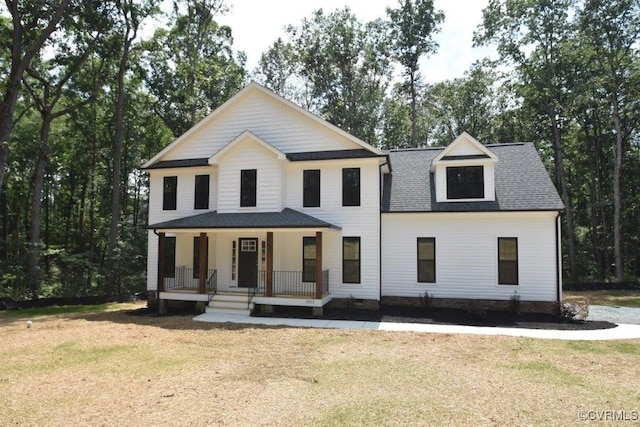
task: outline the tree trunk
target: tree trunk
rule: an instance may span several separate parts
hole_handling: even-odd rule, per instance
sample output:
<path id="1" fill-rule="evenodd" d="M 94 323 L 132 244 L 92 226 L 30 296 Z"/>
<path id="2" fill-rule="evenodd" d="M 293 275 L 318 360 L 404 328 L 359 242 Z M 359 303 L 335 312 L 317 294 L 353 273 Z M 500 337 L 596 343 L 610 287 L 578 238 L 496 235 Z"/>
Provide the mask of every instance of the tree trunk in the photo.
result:
<path id="1" fill-rule="evenodd" d="M 42 122 L 40 134 L 40 149 L 32 179 L 32 197 L 29 236 L 28 267 L 28 285 L 33 299 L 38 299 L 40 287 L 39 276 L 39 255 L 41 210 L 44 181 L 44 174 L 45 168 L 48 162 L 49 152 L 49 135 L 52 118 L 51 111 L 42 111 Z"/>
<path id="2" fill-rule="evenodd" d="M 417 99 L 417 95 L 415 85 L 415 71 L 411 69 L 410 76 L 410 82 L 411 104 L 411 128 L 410 147 L 417 147 Z"/>
<path id="3" fill-rule="evenodd" d="M 575 234 L 573 212 L 570 196 L 564 170 L 564 165 L 561 134 L 556 120 L 555 113 L 549 116 L 551 123 L 555 156 L 555 166 L 557 181 L 561 188 L 561 194 L 565 207 L 566 232 L 568 240 L 570 277 L 573 282 L 577 282 L 578 278 L 577 271 L 575 247 Z"/>
<path id="4" fill-rule="evenodd" d="M 616 279 L 619 283 L 624 281 L 624 269 L 622 249 L 622 212 L 621 187 L 623 163 L 623 139 L 617 95 L 617 91 L 614 91 L 613 108 L 613 119 L 616 132 L 616 143 L 614 151 L 614 165 L 613 188 L 614 218 L 613 217 L 614 227 L 614 259 L 615 265 Z"/>
<path id="5" fill-rule="evenodd" d="M 22 86 L 21 82 L 23 75 L 35 56 L 49 37 L 55 30 L 69 4 L 70 0 L 62 0 L 55 10 L 47 12 L 46 19 L 50 19 L 46 25 L 33 41 L 33 43 L 25 48 L 23 45 L 25 29 L 21 20 L 23 18 L 17 2 L 6 0 L 7 11 L 11 14 L 12 23 L 11 56 L 11 67 L 5 89 L 5 93 L 0 108 L 0 187 L 2 187 L 6 171 L 9 149 L 9 140 L 13 127 L 13 115 L 18 97 Z"/>
<path id="6" fill-rule="evenodd" d="M 124 35 L 124 43 L 119 65 L 117 81 L 115 125 L 116 129 L 113 158 L 112 189 L 111 221 L 110 226 L 108 243 L 105 266 L 105 291 L 107 295 L 114 295 L 119 274 L 116 270 L 117 258 L 116 250 L 118 239 L 118 231 L 120 224 L 120 181 L 124 134 L 125 79 L 125 75 L 128 67 L 129 52 L 132 41 L 135 37 L 135 28 L 133 31 L 133 36 L 130 36 L 131 28 L 127 20 L 127 25 Z M 123 11 L 126 15 L 127 11 Z"/>

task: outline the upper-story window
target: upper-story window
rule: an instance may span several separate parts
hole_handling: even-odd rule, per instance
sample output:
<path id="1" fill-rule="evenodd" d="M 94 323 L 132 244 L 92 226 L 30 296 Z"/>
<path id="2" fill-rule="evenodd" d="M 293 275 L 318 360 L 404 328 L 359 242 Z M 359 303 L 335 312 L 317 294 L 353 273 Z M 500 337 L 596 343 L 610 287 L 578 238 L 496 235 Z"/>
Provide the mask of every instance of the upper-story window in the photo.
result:
<path id="1" fill-rule="evenodd" d="M 257 187 L 256 181 L 257 177 L 257 169 L 249 169 L 247 170 L 241 170 L 241 188 L 240 207 L 255 207 L 257 198 L 256 199 Z"/>
<path id="2" fill-rule="evenodd" d="M 195 180 L 194 209 L 209 209 L 209 202 L 210 180 L 210 175 L 196 175 Z"/>
<path id="3" fill-rule="evenodd" d="M 484 166 L 465 166 L 461 167 L 446 167 L 447 185 L 447 199 L 482 199 L 485 197 L 484 190 Z"/>
<path id="4" fill-rule="evenodd" d="M 177 176 L 168 176 L 164 177 L 163 188 L 163 210 L 176 210 L 177 204 Z"/>
<path id="5" fill-rule="evenodd" d="M 360 206 L 360 168 L 344 168 L 342 171 L 342 206 Z"/>
<path id="6" fill-rule="evenodd" d="M 303 207 L 320 207 L 320 170 L 303 170 Z"/>

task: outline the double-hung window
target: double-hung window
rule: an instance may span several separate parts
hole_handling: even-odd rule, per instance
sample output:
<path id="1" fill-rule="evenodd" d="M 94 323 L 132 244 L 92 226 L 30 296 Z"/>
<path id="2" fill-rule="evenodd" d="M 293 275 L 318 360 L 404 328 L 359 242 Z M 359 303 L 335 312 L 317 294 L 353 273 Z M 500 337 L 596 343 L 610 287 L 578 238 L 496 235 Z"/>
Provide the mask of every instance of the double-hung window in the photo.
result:
<path id="1" fill-rule="evenodd" d="M 163 210 L 176 210 L 177 204 L 177 176 L 168 176 L 164 177 L 163 184 Z"/>
<path id="2" fill-rule="evenodd" d="M 257 169 L 250 169 L 246 170 L 241 170 L 241 188 L 240 207 L 255 207 L 257 198 L 256 196 L 257 192 L 257 185 L 256 181 L 257 177 Z"/>
<path id="3" fill-rule="evenodd" d="M 315 276 L 316 262 L 316 237 L 303 237 L 303 282 L 315 282 L 316 278 Z"/>
<path id="4" fill-rule="evenodd" d="M 303 170 L 303 207 L 320 207 L 320 170 Z"/>
<path id="5" fill-rule="evenodd" d="M 361 202 L 361 191 L 360 172 L 360 168 L 344 168 L 342 171 L 342 206 L 360 206 Z"/>
<path id="6" fill-rule="evenodd" d="M 195 180 L 194 209 L 198 210 L 201 209 L 209 209 L 209 202 L 210 180 L 210 175 L 196 175 Z"/>
<path id="7" fill-rule="evenodd" d="M 175 278 L 176 251 L 176 237 L 165 237 L 164 267 L 163 277 L 167 278 Z"/>
<path id="8" fill-rule="evenodd" d="M 518 245 L 517 238 L 498 238 L 498 283 L 508 285 L 518 285 Z"/>
<path id="9" fill-rule="evenodd" d="M 343 283 L 361 283 L 361 268 L 360 261 L 361 257 L 360 250 L 360 237 L 343 237 Z"/>
<path id="10" fill-rule="evenodd" d="M 417 256 L 418 278 L 418 282 L 434 283 L 436 281 L 435 262 L 435 238 L 417 238 Z"/>

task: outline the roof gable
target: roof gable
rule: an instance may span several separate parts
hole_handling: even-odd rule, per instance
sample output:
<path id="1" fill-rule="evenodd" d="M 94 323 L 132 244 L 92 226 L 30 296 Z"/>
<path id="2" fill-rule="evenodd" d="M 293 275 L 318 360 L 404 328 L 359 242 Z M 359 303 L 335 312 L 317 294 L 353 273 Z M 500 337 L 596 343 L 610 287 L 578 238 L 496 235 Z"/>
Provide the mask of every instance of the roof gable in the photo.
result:
<path id="1" fill-rule="evenodd" d="M 286 155 L 279 150 L 249 131 L 245 131 L 227 144 L 207 160 L 210 165 L 216 165 L 220 160 L 237 146 L 240 144 L 248 142 L 260 145 L 261 146 L 274 154 L 278 160 L 286 160 Z"/>
<path id="2" fill-rule="evenodd" d="M 147 168 L 157 162 L 171 159 L 171 154 L 176 152 L 204 131 L 213 126 L 217 119 L 232 111 L 237 107 L 257 97 L 267 97 L 271 102 L 275 102 L 280 107 L 284 108 L 304 121 L 314 123 L 330 133 L 347 140 L 351 146 L 346 148 L 354 148 L 365 149 L 381 156 L 383 152 L 315 115 L 294 104 L 255 82 L 251 82 L 227 101 L 157 154 L 144 164 L 142 168 Z M 317 149 L 322 150 L 323 146 Z"/>
<path id="3" fill-rule="evenodd" d="M 444 161 L 471 161 L 476 160 L 482 162 L 498 162 L 498 156 L 467 133 L 463 132 L 441 152 L 432 160 L 431 172 L 435 169 L 435 165 Z"/>

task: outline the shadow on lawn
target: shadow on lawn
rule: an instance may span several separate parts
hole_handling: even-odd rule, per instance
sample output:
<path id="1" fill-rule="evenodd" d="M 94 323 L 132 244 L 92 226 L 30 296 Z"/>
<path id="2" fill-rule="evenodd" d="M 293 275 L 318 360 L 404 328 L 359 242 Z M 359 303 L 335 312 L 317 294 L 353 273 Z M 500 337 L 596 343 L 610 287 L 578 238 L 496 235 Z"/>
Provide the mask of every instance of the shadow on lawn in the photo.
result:
<path id="1" fill-rule="evenodd" d="M 588 330 L 607 329 L 617 327 L 614 323 L 603 321 L 564 321 L 557 316 L 546 314 L 524 313 L 517 316 L 507 312 L 487 311 L 478 316 L 465 310 L 433 308 L 427 312 L 418 307 L 403 307 L 385 306 L 378 310 L 357 309 L 353 310 L 332 308 L 326 309 L 322 320 L 349 320 L 383 322 L 436 324 L 537 329 L 566 330 Z M 143 307 L 137 309 L 89 313 L 73 315 L 90 321 L 108 321 L 118 323 L 143 325 L 175 330 L 209 330 L 280 329 L 289 327 L 280 325 L 263 325 L 232 323 L 219 323 L 197 322 L 192 319 L 197 315 L 191 310 L 174 310 L 166 315 L 159 316 L 153 311 Z M 262 317 L 315 318 L 308 309 L 290 307 L 282 308 L 278 307 L 273 314 L 257 314 Z"/>

